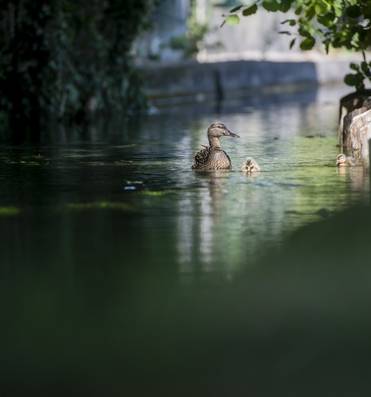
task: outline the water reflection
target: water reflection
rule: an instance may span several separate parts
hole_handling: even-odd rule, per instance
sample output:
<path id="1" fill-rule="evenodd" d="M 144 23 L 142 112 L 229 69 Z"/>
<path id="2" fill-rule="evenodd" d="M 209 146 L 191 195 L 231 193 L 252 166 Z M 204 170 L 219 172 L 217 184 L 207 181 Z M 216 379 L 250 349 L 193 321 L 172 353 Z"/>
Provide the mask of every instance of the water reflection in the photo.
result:
<path id="1" fill-rule="evenodd" d="M 225 186 L 229 175 L 229 171 L 213 171 L 209 172 L 195 172 L 196 177 L 200 180 L 200 186 L 195 200 L 193 200 L 187 195 L 179 201 L 178 232 L 178 243 L 180 270 L 182 272 L 191 272 L 197 269 L 199 263 L 201 267 L 200 271 L 215 271 L 216 269 L 214 254 L 215 250 L 215 231 L 220 223 L 222 207 L 224 198 L 227 193 Z M 189 209 L 187 214 L 181 214 L 184 207 Z M 194 217 L 194 214 L 200 214 L 200 217 Z"/>
<path id="2" fill-rule="evenodd" d="M 278 107 L 273 110 L 257 109 L 253 112 L 225 115 L 223 121 L 242 136 L 239 142 L 232 142 L 225 139 L 222 144 L 232 158 L 234 170 L 221 176 L 212 173 L 189 175 L 189 182 L 196 184 L 197 189 L 184 195 L 179 201 L 178 222 L 178 247 L 180 268 L 182 272 L 201 271 L 218 271 L 227 274 L 251 263 L 268 247 L 279 245 L 286 235 L 301 225 L 320 219 L 364 198 L 368 190 L 368 179 L 362 169 L 345 171 L 347 175 L 341 175 L 335 166 L 334 160 L 337 153 L 335 131 L 337 110 L 335 105 L 314 103 Z M 192 140 L 187 140 L 183 148 L 189 157 L 189 165 L 192 155 L 206 140 L 206 130 L 210 119 L 202 119 L 193 127 Z M 256 158 L 262 167 L 262 172 L 254 176 L 245 176 L 237 170 L 248 155 Z M 184 208 L 190 209 L 186 214 Z"/>
<path id="3" fill-rule="evenodd" d="M 337 105 L 313 101 L 305 96 L 273 103 L 241 104 L 237 112 L 227 109 L 221 119 L 241 136 L 239 141 L 223 140 L 224 148 L 230 155 L 235 168 L 231 172 L 199 173 L 191 170 L 192 156 L 206 142 L 206 128 L 217 115 L 203 113 L 154 116 L 128 128 L 110 126 L 108 137 L 98 127 L 93 134 L 69 131 L 41 147 L 0 147 L 0 234 L 0 299 L 4 326 L 0 328 L 0 389 L 24 386 L 23 395 L 42 384 L 49 395 L 72 395 L 65 385 L 86 395 L 150 395 L 162 385 L 169 395 L 231 395 L 245 395 L 262 387 L 262 396 L 285 395 L 295 379 L 298 392 L 291 395 L 318 394 L 320 387 L 312 381 L 322 375 L 326 380 L 329 368 L 358 380 L 362 365 L 354 366 L 353 350 L 357 348 L 366 363 L 369 358 L 368 294 L 370 277 L 366 258 L 357 268 L 354 253 L 367 246 L 369 220 L 364 217 L 365 209 L 358 209 L 356 225 L 364 224 L 358 235 L 341 231 L 353 229 L 353 213 L 348 214 L 347 223 L 330 217 L 336 212 L 368 196 L 368 178 L 362 169 L 338 170 L 335 166 Z M 255 157 L 263 170 L 255 176 L 248 176 L 239 171 L 240 164 L 249 156 Z M 287 259 L 279 261 L 273 252 L 271 259 L 261 262 L 257 259 L 276 246 L 286 250 Z M 285 244 L 284 240 L 301 226 L 313 223 L 312 231 L 300 232 Z M 313 222 L 329 217 L 324 226 Z M 130 386 L 137 391 L 142 384 L 144 392 L 132 393 Z M 343 346 L 350 342 L 345 360 Z M 333 237 L 323 244 L 323 236 Z M 343 361 L 352 365 L 341 367 Z"/>
<path id="4" fill-rule="evenodd" d="M 368 169 L 362 166 L 357 167 L 338 167 L 338 173 L 343 179 L 349 183 L 351 187 L 351 191 L 357 191 L 364 195 L 364 201 L 366 202 L 368 197 L 367 193 L 369 190 L 369 184 L 370 182 Z"/>
<path id="5" fill-rule="evenodd" d="M 145 118 L 139 123 L 126 122 L 125 127 L 106 123 L 96 126 L 94 132 L 64 131 L 54 143 L 36 148 L 2 148 L 0 158 L 3 166 L 0 176 L 3 183 L 0 198 L 2 205 L 11 205 L 21 208 L 28 207 L 33 214 L 46 209 L 51 212 L 72 204 L 97 203 L 110 203 L 107 209 L 133 208 L 132 212 L 145 217 L 149 222 L 139 222 L 137 234 L 148 237 L 145 244 L 149 244 L 154 238 L 153 231 L 161 230 L 164 239 L 161 255 L 170 259 L 185 274 L 218 272 L 227 276 L 253 263 L 259 255 L 269 247 L 279 245 L 286 235 L 304 224 L 320 219 L 323 214 L 330 214 L 362 199 L 367 191 L 368 178 L 359 169 L 338 171 L 334 164 L 337 153 L 336 140 L 337 104 L 317 101 L 313 95 L 286 95 L 280 104 L 277 100 L 269 101 L 267 96 L 260 102 L 239 102 L 238 112 L 227 110 L 220 118 L 242 137 L 238 140 L 224 139 L 223 146 L 232 159 L 234 168 L 231 172 L 201 174 L 190 169 L 194 153 L 207 142 L 206 131 L 209 124 L 218 115 L 201 113 L 191 117 L 187 114 L 161 114 Z M 255 157 L 263 171 L 255 176 L 246 176 L 238 170 L 246 157 Z M 151 262 L 155 260 L 143 250 L 138 255 L 138 260 Z M 102 211 L 103 205 L 88 206 L 91 212 Z"/>

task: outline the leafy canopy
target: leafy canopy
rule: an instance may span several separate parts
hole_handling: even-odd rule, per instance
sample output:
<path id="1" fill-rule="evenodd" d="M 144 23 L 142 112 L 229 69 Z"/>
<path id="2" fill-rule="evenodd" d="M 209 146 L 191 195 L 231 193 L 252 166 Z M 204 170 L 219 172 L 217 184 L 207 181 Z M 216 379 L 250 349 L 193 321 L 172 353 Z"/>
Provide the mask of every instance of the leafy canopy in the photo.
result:
<path id="1" fill-rule="evenodd" d="M 346 84 L 353 86 L 359 91 L 364 90 L 366 80 L 371 81 L 371 63 L 366 60 L 366 50 L 371 47 L 371 0 L 258 0 L 248 5 L 238 5 L 230 10 L 223 23 L 235 25 L 240 22 L 241 17 L 247 17 L 256 13 L 260 7 L 271 12 L 282 12 L 295 11 L 293 16 L 281 22 L 285 29 L 278 33 L 293 36 L 290 45 L 290 50 L 297 42 L 302 50 L 311 50 L 317 42 L 322 43 L 327 53 L 333 48 L 341 48 L 361 52 L 364 58 L 359 64 L 351 63 L 352 73 L 346 75 L 344 80 Z"/>

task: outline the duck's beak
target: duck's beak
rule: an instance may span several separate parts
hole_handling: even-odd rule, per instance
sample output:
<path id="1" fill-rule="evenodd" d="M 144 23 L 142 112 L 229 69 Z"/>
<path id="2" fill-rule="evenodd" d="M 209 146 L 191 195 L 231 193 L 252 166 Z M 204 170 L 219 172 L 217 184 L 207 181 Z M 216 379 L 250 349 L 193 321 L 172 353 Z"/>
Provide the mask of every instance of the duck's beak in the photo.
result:
<path id="1" fill-rule="evenodd" d="M 227 128 L 225 128 L 224 133 L 225 136 L 237 137 L 239 138 L 240 136 L 234 133 Z"/>

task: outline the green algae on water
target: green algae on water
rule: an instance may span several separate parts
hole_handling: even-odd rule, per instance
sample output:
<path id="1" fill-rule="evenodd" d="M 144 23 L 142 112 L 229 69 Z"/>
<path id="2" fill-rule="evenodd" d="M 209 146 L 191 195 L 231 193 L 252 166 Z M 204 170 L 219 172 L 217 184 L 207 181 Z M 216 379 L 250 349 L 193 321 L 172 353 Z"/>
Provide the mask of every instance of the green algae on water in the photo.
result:
<path id="1" fill-rule="evenodd" d="M 4 207 L 0 207 L 0 217 L 3 216 L 13 216 L 17 215 L 22 211 L 18 208 L 13 206 L 2 206 Z"/>
<path id="2" fill-rule="evenodd" d="M 126 212 L 130 212 L 134 210 L 134 207 L 126 203 L 118 202 L 98 201 L 98 202 L 76 203 L 70 203 L 66 205 L 66 208 L 70 210 L 93 210 L 100 209 L 117 210 Z"/>
<path id="3" fill-rule="evenodd" d="M 143 195 L 153 197 L 161 197 L 172 193 L 172 192 L 168 190 L 158 191 L 144 190 L 140 192 Z"/>

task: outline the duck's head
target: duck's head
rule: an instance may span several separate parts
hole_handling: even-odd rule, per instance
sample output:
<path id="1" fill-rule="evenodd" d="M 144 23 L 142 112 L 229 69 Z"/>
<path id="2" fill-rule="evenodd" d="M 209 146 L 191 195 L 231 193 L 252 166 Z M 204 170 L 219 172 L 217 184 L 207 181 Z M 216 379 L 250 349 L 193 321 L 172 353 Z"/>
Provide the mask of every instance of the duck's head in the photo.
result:
<path id="1" fill-rule="evenodd" d="M 223 136 L 239 137 L 240 136 L 236 134 L 229 130 L 223 123 L 219 122 L 213 122 L 208 128 L 208 136 L 210 141 L 210 138 L 219 138 Z"/>
<path id="2" fill-rule="evenodd" d="M 347 164 L 347 159 L 345 155 L 346 154 L 340 153 L 342 154 L 337 155 L 336 160 L 336 166 L 341 167 L 346 166 Z"/>

